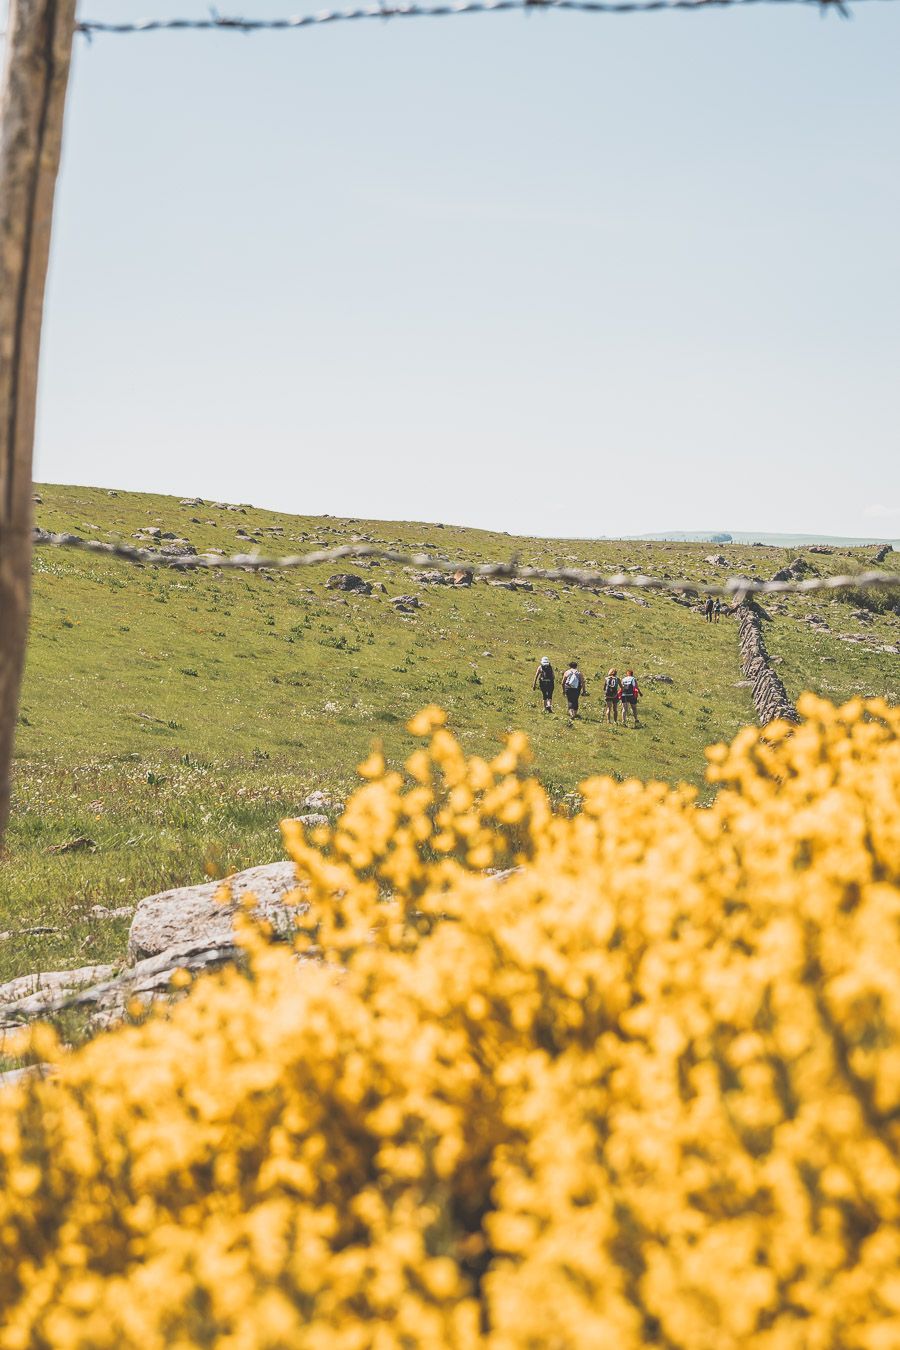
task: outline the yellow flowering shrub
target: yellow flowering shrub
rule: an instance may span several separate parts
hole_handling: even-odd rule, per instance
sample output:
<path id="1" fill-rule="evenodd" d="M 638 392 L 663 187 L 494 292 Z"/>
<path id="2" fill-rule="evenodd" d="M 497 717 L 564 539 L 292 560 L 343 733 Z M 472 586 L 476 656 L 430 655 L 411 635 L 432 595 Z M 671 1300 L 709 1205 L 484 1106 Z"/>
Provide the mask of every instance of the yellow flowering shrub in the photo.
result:
<path id="1" fill-rule="evenodd" d="M 528 771 L 525 739 L 514 735 L 493 762 L 466 757 L 433 708 L 410 728 L 428 740 L 396 774 L 374 753 L 340 822 L 310 841 L 290 822 L 284 832 L 310 904 L 301 941 L 325 957 L 312 962 L 249 933 L 250 970 L 203 978 L 167 1013 L 106 1034 L 59 1060 L 55 1077 L 14 1087 L 0 1097 L 0 1348 L 303 1350 L 527 1350 L 632 1350 L 894 1350 L 900 1343 L 900 713 L 880 700 L 835 707 L 806 695 L 801 726 L 748 729 L 708 754 L 716 801 L 700 809 L 691 789 L 592 778 L 577 814 L 558 815 Z M 54 1051 L 45 1029 L 36 1050 Z"/>

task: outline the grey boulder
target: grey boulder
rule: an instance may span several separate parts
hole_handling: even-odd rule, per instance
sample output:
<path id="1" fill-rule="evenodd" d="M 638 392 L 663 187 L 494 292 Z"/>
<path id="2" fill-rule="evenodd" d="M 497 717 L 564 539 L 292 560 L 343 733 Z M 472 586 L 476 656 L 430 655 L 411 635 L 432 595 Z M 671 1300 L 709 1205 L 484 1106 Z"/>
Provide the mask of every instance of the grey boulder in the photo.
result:
<path id="1" fill-rule="evenodd" d="M 287 860 L 247 869 L 227 879 L 231 897 L 224 903 L 216 898 L 225 883 L 220 880 L 176 888 L 143 899 L 138 905 L 129 933 L 128 960 L 132 964 L 164 952 L 177 944 L 202 943 L 212 946 L 232 943 L 234 934 L 234 919 L 244 897 L 252 893 L 256 901 L 252 913 L 270 922 L 276 932 L 287 935 L 296 925 L 296 920 L 307 906 L 286 903 L 285 896 L 298 887 L 295 865 Z"/>

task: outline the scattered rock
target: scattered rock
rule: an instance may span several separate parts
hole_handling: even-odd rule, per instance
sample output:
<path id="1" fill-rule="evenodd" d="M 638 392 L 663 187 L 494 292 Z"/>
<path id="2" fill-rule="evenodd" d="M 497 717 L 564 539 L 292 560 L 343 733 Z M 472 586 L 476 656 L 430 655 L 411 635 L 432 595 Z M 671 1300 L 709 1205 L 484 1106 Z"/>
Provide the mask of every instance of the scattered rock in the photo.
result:
<path id="1" fill-rule="evenodd" d="M 646 674 L 642 677 L 646 683 L 658 683 L 670 685 L 674 685 L 674 679 L 669 674 L 660 673 L 658 674 Z"/>
<path id="2" fill-rule="evenodd" d="M 95 841 L 87 837 L 81 836 L 57 845 L 50 846 L 44 851 L 50 855 L 56 855 L 85 850 L 95 850 L 97 847 Z"/>
<path id="3" fill-rule="evenodd" d="M 299 892 L 296 871 L 293 862 L 283 861 L 244 870 L 224 881 L 215 881 L 175 888 L 141 900 L 136 909 L 129 934 L 128 949 L 129 965 L 160 954 L 177 944 L 186 943 L 210 947 L 233 942 L 233 920 L 245 897 L 251 894 L 256 898 L 252 913 L 269 921 L 277 932 L 286 933 L 292 930 L 305 905 L 285 902 L 287 895 Z M 216 898 L 225 885 L 230 890 L 230 899 L 224 903 Z"/>
<path id="4" fill-rule="evenodd" d="M 301 823 L 308 829 L 312 829 L 320 826 L 329 824 L 329 819 L 327 815 L 316 812 L 309 812 L 297 816 L 292 819 Z"/>
<path id="5" fill-rule="evenodd" d="M 158 527 L 142 527 L 137 532 L 136 537 L 145 536 L 154 539 L 160 539 L 162 535 L 162 530 Z"/>
<path id="6" fill-rule="evenodd" d="M 329 577 L 326 583 L 326 588 L 365 595 L 372 594 L 372 584 L 356 574 L 338 573 Z"/>
<path id="7" fill-rule="evenodd" d="M 452 575 L 452 583 L 456 586 L 468 587 L 472 585 L 474 575 L 472 570 L 468 569 L 457 569 Z M 443 529 L 443 526 L 438 527 Z"/>
<path id="8" fill-rule="evenodd" d="M 414 581 L 422 585 L 453 585 L 454 583 L 451 575 L 438 570 L 431 570 L 419 572 L 414 571 L 410 573 Z"/>
<path id="9" fill-rule="evenodd" d="M 325 812 L 329 811 L 335 814 L 340 814 L 344 808 L 344 803 L 336 799 L 324 790 L 316 790 L 307 795 L 303 802 L 304 809 L 311 812 Z"/>
<path id="10" fill-rule="evenodd" d="M 727 558 L 720 554 L 715 554 L 711 555 L 707 555 L 705 561 L 709 564 L 715 566 L 728 566 Z"/>
<path id="11" fill-rule="evenodd" d="M 496 884 L 501 884 L 512 876 L 520 874 L 525 870 L 523 866 L 515 866 L 507 869 L 489 868 L 485 869 L 484 876 L 491 878 Z"/>
<path id="12" fill-rule="evenodd" d="M 39 925 L 17 930 L 11 930 L 0 932 L 0 941 L 4 941 L 24 936 L 43 935 L 50 935 L 59 933 L 60 929 L 56 927 L 43 925 Z"/>
<path id="13" fill-rule="evenodd" d="M 127 905 L 111 908 L 98 904 L 92 905 L 88 911 L 92 918 L 111 919 L 116 919 L 133 915 L 136 908 L 132 905 Z"/>
<path id="14" fill-rule="evenodd" d="M 195 508 L 203 506 L 205 504 L 202 498 L 196 497 L 198 498 L 182 499 L 179 504 L 183 507 L 190 508 Z"/>
<path id="15" fill-rule="evenodd" d="M 894 550 L 892 544 L 884 544 L 876 548 L 872 556 L 873 560 L 876 564 L 882 563 Z"/>

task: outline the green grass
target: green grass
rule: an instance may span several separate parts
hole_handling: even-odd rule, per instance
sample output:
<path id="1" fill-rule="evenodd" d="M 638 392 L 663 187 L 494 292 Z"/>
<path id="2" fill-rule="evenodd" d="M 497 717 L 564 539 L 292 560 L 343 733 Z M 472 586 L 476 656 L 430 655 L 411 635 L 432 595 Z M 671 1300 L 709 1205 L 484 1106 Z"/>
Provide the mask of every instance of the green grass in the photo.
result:
<path id="1" fill-rule="evenodd" d="M 353 787 L 354 769 L 376 739 L 396 764 L 410 751 L 404 722 L 424 703 L 440 702 L 467 751 L 491 754 L 509 730 L 522 727 L 532 736 L 536 770 L 557 798 L 594 772 L 702 784 L 705 745 L 731 736 L 755 715 L 739 668 L 733 623 L 715 625 L 664 597 L 649 596 L 647 605 L 539 582 L 530 594 L 479 584 L 469 589 L 417 586 L 400 566 L 347 564 L 268 576 L 155 570 L 43 548 L 35 556 L 32 631 L 18 729 L 14 813 L 0 879 L 0 928 L 14 934 L 0 942 L 0 980 L 32 970 L 119 959 L 129 921 L 95 917 L 92 906 L 115 908 L 154 891 L 282 856 L 277 822 L 319 786 L 341 795 Z M 38 524 L 91 537 L 131 539 L 141 526 L 154 525 L 188 539 L 199 550 L 248 551 L 239 529 L 254 535 L 262 552 L 289 552 L 346 542 L 356 537 L 473 560 L 518 557 L 529 564 L 588 564 L 710 581 L 728 573 L 704 563 L 708 544 L 534 540 L 435 525 L 289 516 L 272 512 L 180 507 L 176 499 L 75 487 L 41 487 Z M 844 601 L 787 601 L 766 632 L 791 694 L 809 686 L 840 700 L 856 692 L 896 694 L 896 655 L 875 653 L 811 632 L 801 615 L 821 611 L 835 631 L 861 631 Z M 554 717 L 544 717 L 531 685 L 537 659 L 547 653 L 560 674 L 570 656 L 578 656 L 593 691 L 576 726 L 567 727 L 559 693 Z M 635 667 L 644 689 L 642 730 L 613 730 L 601 724 L 601 676 L 611 664 Z M 784 549 L 728 545 L 729 570 L 766 577 L 785 563 Z M 388 594 L 359 597 L 326 591 L 324 581 L 335 570 L 352 570 L 386 586 Z M 823 571 L 863 565 L 863 550 L 814 558 Z M 887 612 L 867 627 L 882 640 L 897 642 L 900 618 Z M 408 618 L 392 610 L 390 597 L 417 592 L 423 607 Z M 47 851 L 79 836 L 93 840 L 94 849 L 54 855 Z M 16 935 L 35 926 L 55 928 L 52 934 Z M 673 684 L 653 684 L 649 674 L 668 674 Z"/>

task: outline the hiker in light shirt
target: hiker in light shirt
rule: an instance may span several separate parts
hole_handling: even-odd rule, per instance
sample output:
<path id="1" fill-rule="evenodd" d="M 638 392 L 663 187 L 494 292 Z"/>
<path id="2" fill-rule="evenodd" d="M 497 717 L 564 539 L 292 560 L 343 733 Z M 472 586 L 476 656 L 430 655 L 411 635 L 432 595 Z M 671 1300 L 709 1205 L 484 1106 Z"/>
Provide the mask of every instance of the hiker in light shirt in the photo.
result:
<path id="1" fill-rule="evenodd" d="M 622 678 L 620 684 L 620 700 L 622 704 L 622 715 L 623 726 L 627 725 L 629 708 L 630 710 L 635 728 L 638 724 L 637 713 L 637 700 L 642 696 L 632 669 L 628 669 L 626 673 Z"/>
<path id="2" fill-rule="evenodd" d="M 562 686 L 567 702 L 567 708 L 570 721 L 579 715 L 578 710 L 580 697 L 586 693 L 586 685 L 584 677 L 578 668 L 578 661 L 573 658 L 563 677 Z"/>

